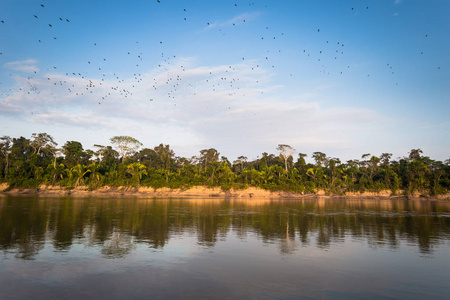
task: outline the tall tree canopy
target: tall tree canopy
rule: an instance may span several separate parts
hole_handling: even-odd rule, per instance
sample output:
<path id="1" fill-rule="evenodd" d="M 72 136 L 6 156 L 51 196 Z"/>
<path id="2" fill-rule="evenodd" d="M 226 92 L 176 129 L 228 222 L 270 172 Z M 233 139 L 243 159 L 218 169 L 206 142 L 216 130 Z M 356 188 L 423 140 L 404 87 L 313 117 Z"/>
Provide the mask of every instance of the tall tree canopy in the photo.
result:
<path id="1" fill-rule="evenodd" d="M 32 140 L 30 144 L 33 148 L 36 154 L 39 155 L 41 150 L 44 149 L 48 150 L 53 153 L 54 149 L 57 145 L 52 136 L 46 133 L 38 133 L 40 134 L 33 133 L 32 136 Z"/>
<path id="2" fill-rule="evenodd" d="M 110 139 L 110 140 L 112 144 L 116 146 L 119 150 L 119 152 L 121 157 L 121 161 L 124 162 L 126 158 L 138 150 L 143 144 L 136 139 L 132 137 L 128 136 L 115 136 Z"/>
<path id="3" fill-rule="evenodd" d="M 280 155 L 284 160 L 285 164 L 285 168 L 286 172 L 288 172 L 288 168 L 287 163 L 289 158 L 295 153 L 295 149 L 292 147 L 288 145 L 283 144 L 279 144 L 277 148 L 277 149 L 280 153 Z"/>

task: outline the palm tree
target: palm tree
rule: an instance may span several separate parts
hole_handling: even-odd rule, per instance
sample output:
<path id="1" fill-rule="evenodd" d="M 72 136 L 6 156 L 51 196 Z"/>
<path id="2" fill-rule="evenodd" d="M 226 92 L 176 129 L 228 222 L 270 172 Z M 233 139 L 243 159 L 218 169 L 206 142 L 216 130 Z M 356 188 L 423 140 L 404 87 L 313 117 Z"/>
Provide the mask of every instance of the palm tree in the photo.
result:
<path id="1" fill-rule="evenodd" d="M 95 186 L 99 182 L 102 177 L 101 173 L 99 171 L 99 164 L 95 163 L 90 164 L 88 167 L 91 172 L 90 176 L 90 180 Z"/>
<path id="2" fill-rule="evenodd" d="M 83 184 L 84 186 L 84 176 L 88 173 L 92 171 L 88 169 L 86 171 L 85 168 L 86 168 L 84 165 L 78 164 L 71 169 L 72 173 L 76 176 L 75 188 L 76 187 L 80 184 Z"/>
<path id="3" fill-rule="evenodd" d="M 127 173 L 131 174 L 132 175 L 132 179 L 136 181 L 137 183 L 138 188 L 140 184 L 140 180 L 141 180 L 143 175 L 147 175 L 148 174 L 146 169 L 145 165 L 144 165 L 140 163 L 132 163 L 127 166 Z"/>

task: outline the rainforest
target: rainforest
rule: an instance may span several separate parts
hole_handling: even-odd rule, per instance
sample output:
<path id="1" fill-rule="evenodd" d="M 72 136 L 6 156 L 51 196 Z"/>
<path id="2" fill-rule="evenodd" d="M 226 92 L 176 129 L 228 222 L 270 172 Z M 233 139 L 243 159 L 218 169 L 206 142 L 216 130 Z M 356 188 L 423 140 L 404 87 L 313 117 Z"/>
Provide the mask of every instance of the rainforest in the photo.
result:
<path id="1" fill-rule="evenodd" d="M 450 158 L 444 162 L 435 160 L 423 155 L 422 149 L 413 149 L 402 158 L 394 160 L 391 153 L 383 153 L 379 155 L 363 154 L 360 159 L 342 161 L 338 158 L 330 157 L 321 152 L 313 152 L 310 157 L 312 162 L 306 162 L 307 154 L 297 152 L 289 145 L 279 144 L 275 153 L 263 153 L 257 159 L 251 160 L 244 156 L 240 156 L 235 160 L 231 161 L 213 148 L 199 150 L 199 155 L 188 158 L 177 156 L 170 146 L 161 144 L 152 148 L 147 148 L 135 138 L 128 136 L 115 136 L 110 139 L 111 145 L 94 145 L 95 150 L 85 149 L 79 141 L 67 141 L 62 147 L 58 147 L 52 136 L 46 133 L 32 134 L 30 139 L 23 137 L 13 138 L 6 136 L 0 137 L 0 182 L 7 185 L 6 190 L 26 188 L 34 189 L 44 184 L 58 186 L 68 190 L 82 186 L 92 191 L 105 186 L 115 188 L 121 187 L 134 188 L 143 187 L 160 188 L 164 187 L 175 189 L 199 186 L 210 187 L 219 187 L 223 190 L 240 189 L 255 187 L 271 191 L 283 191 L 304 194 L 316 194 L 321 191 L 328 195 L 345 195 L 349 193 L 358 193 L 388 191 L 393 195 L 431 197 L 448 193 L 450 185 Z"/>

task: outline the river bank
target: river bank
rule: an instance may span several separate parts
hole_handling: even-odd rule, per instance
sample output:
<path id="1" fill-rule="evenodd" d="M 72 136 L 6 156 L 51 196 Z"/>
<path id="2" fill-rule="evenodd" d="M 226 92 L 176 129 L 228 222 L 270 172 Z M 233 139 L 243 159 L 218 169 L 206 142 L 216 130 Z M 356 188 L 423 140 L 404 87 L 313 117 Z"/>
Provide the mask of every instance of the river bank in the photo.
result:
<path id="1" fill-rule="evenodd" d="M 66 189 L 60 186 L 42 185 L 35 189 L 8 189 L 8 184 L 0 184 L 0 195 L 29 195 L 52 196 L 65 196 L 88 197 L 115 197 L 119 196 L 130 197 L 168 197 L 185 198 L 198 197 L 207 198 L 211 197 L 232 198 L 273 198 L 277 199 L 296 198 L 313 198 L 317 197 L 334 198 L 362 198 L 397 199 L 401 198 L 431 200 L 450 200 L 450 193 L 431 197 L 418 194 L 408 197 L 404 196 L 399 193 L 398 195 L 392 195 L 391 191 L 370 192 L 358 193 L 347 193 L 343 195 L 331 194 L 327 194 L 322 189 L 313 194 L 308 194 L 280 191 L 270 191 L 254 187 L 250 187 L 238 190 L 232 189 L 224 191 L 219 187 L 213 187 L 213 188 L 201 186 L 192 187 L 188 189 L 179 189 L 143 187 L 136 188 L 128 187 L 110 187 L 106 186 L 94 190 L 90 190 L 85 186 L 81 186 L 71 189 Z"/>

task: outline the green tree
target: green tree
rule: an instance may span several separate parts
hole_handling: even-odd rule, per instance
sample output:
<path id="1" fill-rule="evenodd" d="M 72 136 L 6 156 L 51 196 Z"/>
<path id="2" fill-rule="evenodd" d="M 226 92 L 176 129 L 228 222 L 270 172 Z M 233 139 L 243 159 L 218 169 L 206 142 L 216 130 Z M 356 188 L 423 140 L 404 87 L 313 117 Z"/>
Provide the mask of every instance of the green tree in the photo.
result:
<path id="1" fill-rule="evenodd" d="M 156 154 L 161 166 L 165 171 L 166 184 L 167 182 L 168 184 L 171 168 L 172 162 L 175 155 L 175 153 L 171 148 L 170 150 L 170 145 L 159 144 L 161 145 L 155 147 L 154 150 Z"/>
<path id="2" fill-rule="evenodd" d="M 296 150 L 292 147 L 288 145 L 283 144 L 279 144 L 277 148 L 276 148 L 280 153 L 280 157 L 283 158 L 285 166 L 285 170 L 287 174 L 288 172 L 288 159 L 291 158 L 295 151 Z"/>
<path id="3" fill-rule="evenodd" d="M 219 160 L 219 156 L 220 154 L 217 150 L 213 148 L 208 148 L 210 149 L 204 149 L 200 151 L 200 161 L 202 164 L 205 170 L 206 170 L 208 163 L 215 162 L 216 162 Z"/>
<path id="4" fill-rule="evenodd" d="M 57 145 L 52 136 L 46 133 L 38 133 L 40 134 L 33 133 L 32 136 L 32 140 L 30 144 L 33 148 L 35 153 L 39 156 L 42 149 L 46 150 L 48 149 L 50 153 L 52 153 L 52 149 L 56 147 Z"/>
<path id="5" fill-rule="evenodd" d="M 0 138 L 0 152 L 1 152 L 3 156 L 5 161 L 4 166 L 5 164 L 4 171 L 4 175 L 6 178 L 7 171 L 8 173 L 9 161 L 9 156 L 11 152 L 12 141 L 10 137 L 8 136 L 4 136 Z"/>
<path id="6" fill-rule="evenodd" d="M 306 164 L 305 157 L 307 157 L 307 154 L 299 153 L 298 156 L 297 163 L 297 167 L 300 172 L 303 172 L 305 170 Z"/>
<path id="7" fill-rule="evenodd" d="M 119 157 L 119 153 L 110 146 L 106 146 L 95 144 L 94 146 L 95 148 L 96 146 L 97 150 L 95 153 L 95 157 L 96 155 L 99 162 L 100 161 L 104 163 L 108 166 L 110 166 L 115 163 L 118 159 Z"/>
<path id="8" fill-rule="evenodd" d="M 90 171 L 89 180 L 90 178 L 89 183 L 90 187 L 97 187 L 99 184 L 102 178 L 102 175 L 100 171 L 100 164 L 93 162 L 88 167 L 88 168 Z"/>
<path id="9" fill-rule="evenodd" d="M 158 161 L 158 157 L 155 151 L 155 150 L 148 148 L 143 148 L 138 152 L 136 153 L 137 161 L 143 164 L 148 168 L 148 167 L 152 167 L 156 168 L 157 166 Z"/>
<path id="10" fill-rule="evenodd" d="M 65 165 L 69 168 L 71 168 L 78 164 L 87 164 L 89 160 L 90 157 L 86 154 L 81 143 L 76 141 L 67 141 L 63 147 L 65 159 Z"/>
<path id="11" fill-rule="evenodd" d="M 121 158 L 121 162 L 123 163 L 127 157 L 131 155 L 139 149 L 143 144 L 136 139 L 129 136 L 115 136 L 110 139 L 110 140 L 112 144 L 116 146 L 119 150 L 119 151 Z"/>
<path id="12" fill-rule="evenodd" d="M 413 149 L 410 151 L 409 158 L 412 161 L 420 161 L 421 159 L 421 154 L 423 153 L 421 149 Z"/>
<path id="13" fill-rule="evenodd" d="M 142 164 L 137 162 L 138 163 L 133 163 L 128 165 L 127 168 L 127 172 L 132 175 L 132 179 L 137 185 L 139 187 L 141 179 L 142 179 L 143 175 L 148 175 L 145 165 Z"/>
<path id="14" fill-rule="evenodd" d="M 392 156 L 392 154 L 390 153 L 382 153 L 380 157 L 381 163 L 382 172 L 384 175 L 384 180 L 385 188 L 389 188 L 390 184 L 390 179 L 391 171 L 390 160 Z"/>
<path id="15" fill-rule="evenodd" d="M 244 165 L 247 161 L 248 158 L 245 156 L 240 156 L 232 163 L 237 164 L 241 165 L 240 166 L 240 173 L 242 174 L 244 170 Z"/>
<path id="16" fill-rule="evenodd" d="M 316 166 L 320 167 L 324 167 L 326 165 L 327 159 L 326 154 L 321 152 L 315 152 L 312 154 L 312 158 L 315 160 Z"/>
<path id="17" fill-rule="evenodd" d="M 74 175 L 76 180 L 75 184 L 75 188 L 76 187 L 80 185 L 84 185 L 85 183 L 84 179 L 85 175 L 91 172 L 91 170 L 87 169 L 84 165 L 78 164 L 72 168 L 71 169 L 72 174 Z"/>

